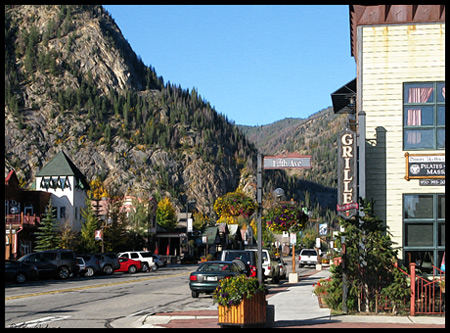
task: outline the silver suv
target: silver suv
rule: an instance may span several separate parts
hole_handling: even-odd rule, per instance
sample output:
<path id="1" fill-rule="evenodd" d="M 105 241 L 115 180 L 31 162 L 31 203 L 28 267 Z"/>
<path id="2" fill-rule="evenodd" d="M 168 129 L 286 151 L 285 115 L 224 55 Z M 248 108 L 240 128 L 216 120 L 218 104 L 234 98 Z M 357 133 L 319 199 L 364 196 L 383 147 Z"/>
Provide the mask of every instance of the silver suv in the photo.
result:
<path id="1" fill-rule="evenodd" d="M 117 256 L 135 260 L 141 261 L 142 265 L 142 270 L 143 272 L 147 272 L 149 270 L 157 270 L 158 268 L 153 259 L 153 255 L 151 252 L 143 251 L 126 251 L 128 252 L 123 252 L 118 254 Z"/>

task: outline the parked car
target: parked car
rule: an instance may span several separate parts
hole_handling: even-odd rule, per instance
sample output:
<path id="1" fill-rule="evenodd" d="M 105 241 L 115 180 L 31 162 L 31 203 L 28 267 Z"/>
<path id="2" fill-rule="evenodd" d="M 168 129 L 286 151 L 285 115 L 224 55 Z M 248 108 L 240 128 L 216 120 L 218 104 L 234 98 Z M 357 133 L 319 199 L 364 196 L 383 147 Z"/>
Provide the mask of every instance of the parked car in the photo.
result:
<path id="1" fill-rule="evenodd" d="M 257 275 L 256 256 L 256 252 L 251 250 L 222 250 L 221 260 L 224 261 L 241 260 L 246 266 L 246 274 L 250 277 L 256 277 Z"/>
<path id="2" fill-rule="evenodd" d="M 126 251 L 128 252 L 123 252 L 118 254 L 119 257 L 122 257 L 141 261 L 141 262 L 143 266 L 141 270 L 145 272 L 149 270 L 157 270 L 158 268 L 153 259 L 153 255 L 151 252 L 147 251 Z"/>
<path id="3" fill-rule="evenodd" d="M 280 279 L 286 279 L 287 275 L 287 265 L 281 257 L 276 257 L 276 261 L 277 260 L 280 272 Z"/>
<path id="4" fill-rule="evenodd" d="M 200 293 L 212 293 L 216 288 L 220 280 L 224 278 L 246 274 L 241 269 L 237 263 L 232 261 L 209 261 L 201 264 L 196 271 L 192 272 L 189 279 L 189 285 L 191 292 L 193 298 L 197 298 Z"/>
<path id="5" fill-rule="evenodd" d="M 310 265 L 314 266 L 318 263 L 317 260 L 317 251 L 314 249 L 302 249 L 300 252 L 298 260 L 299 264 L 299 268 L 301 268 L 305 265 Z"/>
<path id="6" fill-rule="evenodd" d="M 38 276 L 38 272 L 36 266 L 32 264 L 29 264 L 18 261 L 5 260 L 5 281 L 9 281 L 17 283 L 22 284 L 29 280 L 35 280 Z"/>
<path id="7" fill-rule="evenodd" d="M 89 277 L 93 276 L 102 272 L 102 270 L 100 266 L 100 260 L 96 257 L 92 255 L 86 255 L 82 254 L 77 256 L 77 264 L 79 267 L 79 275 L 86 276 L 84 277 Z"/>
<path id="8" fill-rule="evenodd" d="M 262 249 L 262 260 L 263 274 L 263 278 L 269 278 L 274 283 L 279 283 L 280 279 L 280 272 L 278 264 L 274 255 L 270 251 L 266 249 Z M 253 251 L 257 254 L 257 249 L 253 248 L 247 250 L 252 251 Z"/>
<path id="9" fill-rule="evenodd" d="M 118 258 L 120 265 L 119 269 L 116 269 L 115 272 L 126 272 L 132 274 L 136 273 L 138 271 L 142 270 L 142 264 L 140 261 L 121 257 Z"/>
<path id="10" fill-rule="evenodd" d="M 51 250 L 28 254 L 18 259 L 18 261 L 29 264 L 34 264 L 38 271 L 39 277 L 52 276 L 62 279 L 66 279 L 73 275 L 77 274 L 79 269 L 78 265 L 76 263 L 76 256 L 73 251 L 61 249 L 59 250 Z"/>
<path id="11" fill-rule="evenodd" d="M 92 254 L 99 262 L 100 268 L 102 273 L 106 275 L 110 275 L 113 274 L 114 270 L 118 269 L 120 268 L 120 264 L 118 258 L 118 256 L 114 253 L 95 253 L 97 254 Z"/>
<path id="12" fill-rule="evenodd" d="M 154 262 L 157 267 L 157 268 L 164 267 L 166 266 L 167 262 L 168 261 L 164 260 L 158 255 L 153 254 L 153 256 L 152 254 L 153 260 Z"/>

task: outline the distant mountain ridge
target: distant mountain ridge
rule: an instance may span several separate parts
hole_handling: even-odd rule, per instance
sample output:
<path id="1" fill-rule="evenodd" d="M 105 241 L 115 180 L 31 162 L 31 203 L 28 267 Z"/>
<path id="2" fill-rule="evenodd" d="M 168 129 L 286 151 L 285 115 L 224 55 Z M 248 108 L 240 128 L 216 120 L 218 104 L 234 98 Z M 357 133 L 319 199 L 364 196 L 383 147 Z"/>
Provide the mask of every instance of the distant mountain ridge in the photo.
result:
<path id="1" fill-rule="evenodd" d="M 238 126 L 240 129 L 256 147 L 260 152 L 266 155 L 275 155 L 290 152 L 297 152 L 303 155 L 310 155 L 312 162 L 311 169 L 289 172 L 289 174 L 296 175 L 302 179 L 317 183 L 324 186 L 331 187 L 336 187 L 335 179 L 337 178 L 337 134 L 345 128 L 346 117 L 343 115 L 335 115 L 331 106 L 311 115 L 307 119 L 297 118 L 286 118 L 267 125 L 259 126 Z"/>

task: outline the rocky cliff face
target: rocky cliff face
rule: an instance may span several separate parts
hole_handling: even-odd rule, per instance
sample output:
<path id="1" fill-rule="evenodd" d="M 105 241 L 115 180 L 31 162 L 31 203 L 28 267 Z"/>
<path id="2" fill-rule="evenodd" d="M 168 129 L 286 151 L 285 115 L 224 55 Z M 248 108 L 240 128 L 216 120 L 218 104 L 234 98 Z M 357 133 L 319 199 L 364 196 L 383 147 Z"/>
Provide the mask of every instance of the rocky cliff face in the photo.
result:
<path id="1" fill-rule="evenodd" d="M 243 169 L 252 167 L 251 159 L 256 158 L 256 150 L 234 126 L 221 116 L 205 101 L 199 99 L 195 91 L 190 92 L 165 84 L 152 68 L 144 65 L 121 34 L 119 28 L 101 6 L 74 6 L 26 5 L 22 6 L 6 6 L 5 27 L 6 66 L 5 87 L 5 174 L 13 168 L 25 185 L 30 186 L 38 169 L 45 165 L 62 148 L 87 178 L 101 177 L 112 193 L 121 194 L 135 192 L 140 195 L 168 195 L 182 208 L 187 197 L 197 201 L 197 209 L 212 214 L 212 205 L 217 197 L 235 189 Z"/>

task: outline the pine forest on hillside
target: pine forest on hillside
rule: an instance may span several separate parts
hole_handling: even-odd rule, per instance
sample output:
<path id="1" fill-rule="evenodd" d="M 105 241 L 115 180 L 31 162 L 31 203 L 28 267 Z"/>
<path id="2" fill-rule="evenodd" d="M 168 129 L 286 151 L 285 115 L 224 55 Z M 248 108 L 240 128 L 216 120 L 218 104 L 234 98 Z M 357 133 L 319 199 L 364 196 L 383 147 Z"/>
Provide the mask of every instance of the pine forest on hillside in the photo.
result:
<path id="1" fill-rule="evenodd" d="M 185 89 L 167 82 L 150 66 L 146 66 L 124 38 L 114 20 L 100 5 L 31 5 L 21 6 L 7 5 L 5 9 L 5 173 L 14 168 L 24 187 L 31 187 L 35 174 L 62 148 L 89 180 L 98 177 L 117 195 L 136 192 L 145 192 L 158 197 L 170 196 L 180 211 L 187 201 L 195 198 L 197 210 L 213 216 L 213 204 L 218 197 L 235 190 L 239 185 L 247 189 L 254 180 L 257 151 L 273 154 L 290 151 L 312 156 L 313 168 L 299 172 L 265 171 L 265 192 L 269 193 L 278 187 L 284 188 L 288 197 L 300 201 L 308 201 L 317 214 L 326 215 L 332 220 L 336 197 L 336 144 L 337 132 L 344 127 L 343 117 L 334 115 L 330 108 L 321 111 L 306 119 L 287 119 L 261 127 L 238 126 L 217 111 L 195 90 Z"/>

